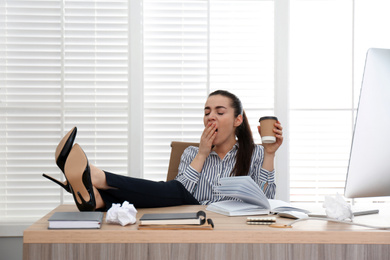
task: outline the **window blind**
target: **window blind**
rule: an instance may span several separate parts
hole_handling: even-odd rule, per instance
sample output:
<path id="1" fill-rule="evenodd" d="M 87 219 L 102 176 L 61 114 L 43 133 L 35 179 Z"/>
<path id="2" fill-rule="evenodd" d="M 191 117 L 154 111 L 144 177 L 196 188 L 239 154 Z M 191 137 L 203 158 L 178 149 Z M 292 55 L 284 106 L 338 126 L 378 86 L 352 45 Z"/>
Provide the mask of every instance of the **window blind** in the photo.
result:
<path id="1" fill-rule="evenodd" d="M 2 53 L 1 82 L 1 143 L 1 199 L 0 203 L 1 211 L 1 220 L 17 220 L 24 217 L 28 211 L 29 216 L 37 216 L 50 207 L 55 200 L 59 200 L 58 189 L 56 194 L 49 190 L 42 188 L 45 186 L 41 180 L 40 172 L 53 172 L 53 160 L 54 142 L 60 134 L 61 100 L 61 8 L 58 2 L 50 1 L 43 2 L 9 1 L 2 1 L 1 14 L 2 19 L 1 36 Z"/>
<path id="2" fill-rule="evenodd" d="M 309 1 L 293 0 L 291 4 L 291 64 L 290 105 L 290 201 L 304 204 L 313 203 L 321 204 L 327 195 L 344 194 L 344 189 L 350 152 L 352 137 L 360 91 L 366 53 L 369 47 L 380 47 L 388 48 L 390 43 L 388 35 L 381 33 L 389 20 L 385 12 L 390 7 L 388 1 L 352 1 L 348 0 L 340 1 L 331 0 L 325 1 Z M 390 201 L 387 197 L 377 198 L 355 199 L 354 203 L 361 205 L 365 203 Z"/>
<path id="3" fill-rule="evenodd" d="M 1 1 L 1 82 L 0 115 L 1 119 L 0 182 L 0 207 L 1 221 L 20 221 L 38 218 L 61 203 L 73 203 L 72 197 L 55 184 L 48 181 L 41 176 L 43 172 L 59 179 L 65 179 L 53 160 L 56 146 L 64 134 L 74 126 L 78 127 L 78 135 L 76 140 L 83 148 L 91 163 L 98 162 L 99 166 L 123 174 L 127 173 L 128 129 L 129 116 L 128 103 L 128 1 L 56 1 Z"/>
<path id="4" fill-rule="evenodd" d="M 144 122 L 144 178 L 156 180 L 165 180 L 170 154 L 170 142 L 174 140 L 198 142 L 203 130 L 203 109 L 208 93 L 218 89 L 224 89 L 235 93 L 241 100 L 249 118 L 255 137 L 259 137 L 256 126 L 261 115 L 272 113 L 273 107 L 273 1 L 154 1 L 146 0 L 144 4 Z"/>
<path id="5" fill-rule="evenodd" d="M 140 38 L 129 33 L 133 1 L 128 0 L 100 1 L 86 1 L 56 0 L 36 1 L 0 0 L 0 222 L 35 220 L 61 203 L 73 203 L 71 196 L 40 175 L 44 172 L 60 179 L 64 178 L 54 163 L 54 150 L 62 136 L 75 125 L 79 128 L 76 141 L 83 147 L 91 163 L 120 174 L 132 174 L 129 162 L 130 133 L 144 132 L 143 145 L 143 177 L 163 181 L 167 171 L 171 141 L 198 141 L 203 129 L 203 106 L 208 93 L 217 89 L 228 89 L 241 98 L 257 142 L 259 142 L 256 126 L 260 116 L 273 113 L 275 99 L 273 85 L 275 45 L 274 1 L 253 0 L 241 1 L 232 0 L 220 1 L 148 0 L 136 2 L 142 5 Z M 368 47 L 388 47 L 389 41 L 386 31 L 388 3 L 384 0 L 302 1 L 290 1 L 290 51 L 291 55 L 289 100 L 291 106 L 288 130 L 290 146 L 291 198 L 293 202 L 320 203 L 325 195 L 342 193 L 343 189 L 365 53 Z M 143 68 L 141 72 L 144 83 L 130 86 L 130 75 L 139 73 L 138 69 L 128 65 L 135 60 L 130 53 L 130 37 L 134 41 L 142 42 Z M 130 107 L 130 93 L 139 93 L 144 105 L 136 109 Z M 143 124 L 130 129 L 130 120 L 142 112 Z M 382 202 L 387 199 L 373 199 Z"/>
<path id="6" fill-rule="evenodd" d="M 270 115 L 274 115 L 274 5 L 273 1 L 210 1 L 210 53 L 209 82 L 211 91 L 219 89 L 225 89 L 237 95 L 242 102 L 247 115 L 256 142 L 260 144 L 260 138 L 257 129 L 258 121 L 261 116 Z"/>
<path id="7" fill-rule="evenodd" d="M 202 130 L 201 125 L 204 98 L 207 93 L 207 60 L 208 56 L 207 47 L 208 36 L 207 15 L 207 1 L 152 1 L 146 0 L 143 5 L 144 43 L 144 177 L 153 180 L 165 180 L 167 171 L 170 149 L 170 142 L 174 140 L 181 141 L 196 141 L 199 134 Z"/>
<path id="8" fill-rule="evenodd" d="M 325 195 L 343 194 L 348 162 L 353 125 L 353 118 L 354 108 L 352 104 L 353 89 L 352 84 L 352 68 L 351 64 L 352 56 L 352 1 L 291 1 L 291 46 L 290 127 L 290 198 L 292 202 L 313 203 L 322 203 Z M 326 17 L 332 17 L 331 21 Z"/>

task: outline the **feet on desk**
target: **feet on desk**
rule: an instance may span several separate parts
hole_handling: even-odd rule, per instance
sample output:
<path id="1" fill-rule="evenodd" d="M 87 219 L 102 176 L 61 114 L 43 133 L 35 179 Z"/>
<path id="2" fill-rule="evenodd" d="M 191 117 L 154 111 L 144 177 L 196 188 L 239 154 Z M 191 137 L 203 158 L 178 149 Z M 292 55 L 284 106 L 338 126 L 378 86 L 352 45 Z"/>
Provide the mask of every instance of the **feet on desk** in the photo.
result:
<path id="1" fill-rule="evenodd" d="M 64 172 L 70 186 L 74 200 L 77 206 L 80 211 L 94 211 L 96 208 L 96 202 L 95 198 L 93 185 L 92 185 L 90 169 L 87 157 L 81 147 L 76 143 L 72 148 L 65 163 Z"/>
<path id="2" fill-rule="evenodd" d="M 77 127 L 73 127 L 60 141 L 56 148 L 55 155 L 55 160 L 57 165 L 65 176 L 66 180 L 63 182 L 45 174 L 42 176 L 57 184 L 73 195 L 73 197 L 77 206 L 80 211 L 92 211 L 96 209 L 96 205 L 99 208 L 104 208 L 105 204 L 97 189 L 99 187 L 105 189 L 109 188 L 106 182 L 104 172 L 96 167 L 89 164 L 86 155 L 78 144 L 73 145 L 77 134 Z M 94 181 L 98 185 L 96 189 L 92 183 L 91 173 L 94 173 Z"/>

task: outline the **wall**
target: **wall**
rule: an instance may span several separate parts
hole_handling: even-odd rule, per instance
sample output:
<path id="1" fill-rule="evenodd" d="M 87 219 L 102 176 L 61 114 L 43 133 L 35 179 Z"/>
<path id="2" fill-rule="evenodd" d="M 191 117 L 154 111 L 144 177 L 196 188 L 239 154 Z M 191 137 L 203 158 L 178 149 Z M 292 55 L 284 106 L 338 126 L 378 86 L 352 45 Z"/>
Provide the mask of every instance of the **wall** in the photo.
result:
<path id="1" fill-rule="evenodd" d="M 0 237 L 0 260 L 22 260 L 23 258 L 23 237 Z"/>

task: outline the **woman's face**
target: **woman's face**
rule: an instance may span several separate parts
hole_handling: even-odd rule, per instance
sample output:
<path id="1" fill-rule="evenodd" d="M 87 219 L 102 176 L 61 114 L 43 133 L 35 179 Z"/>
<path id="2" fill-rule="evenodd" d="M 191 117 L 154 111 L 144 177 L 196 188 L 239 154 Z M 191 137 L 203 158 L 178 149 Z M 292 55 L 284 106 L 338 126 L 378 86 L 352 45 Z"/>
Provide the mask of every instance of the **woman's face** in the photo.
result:
<path id="1" fill-rule="evenodd" d="M 234 110 L 231 104 L 230 98 L 220 95 L 213 95 L 208 98 L 205 105 L 204 114 L 204 124 L 206 128 L 209 122 L 216 124 L 217 134 L 215 139 L 213 143 L 215 145 L 219 145 L 226 141 L 235 141 L 235 131 L 236 127 L 240 125 L 242 121 L 242 116 L 240 115 L 236 118 L 234 115 Z"/>

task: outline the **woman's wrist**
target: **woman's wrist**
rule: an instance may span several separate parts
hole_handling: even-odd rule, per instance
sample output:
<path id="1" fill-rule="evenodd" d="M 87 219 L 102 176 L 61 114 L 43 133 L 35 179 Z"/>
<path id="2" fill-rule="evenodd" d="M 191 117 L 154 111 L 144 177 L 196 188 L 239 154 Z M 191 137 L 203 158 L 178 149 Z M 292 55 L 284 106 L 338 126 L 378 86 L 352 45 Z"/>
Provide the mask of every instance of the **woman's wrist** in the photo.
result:
<path id="1" fill-rule="evenodd" d="M 276 152 L 268 152 L 265 148 L 264 153 L 264 157 L 268 157 L 274 159 L 276 154 Z"/>
<path id="2" fill-rule="evenodd" d="M 264 154 L 264 156 L 262 168 L 268 171 L 273 171 L 274 169 L 274 164 L 275 152 L 271 153 L 265 151 Z"/>
<path id="3" fill-rule="evenodd" d="M 193 160 L 190 165 L 192 168 L 199 172 L 201 172 L 202 169 L 205 161 L 207 157 L 206 155 L 206 157 L 200 153 L 198 153 Z"/>

